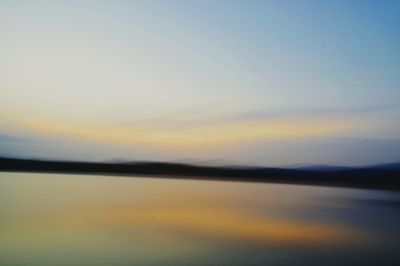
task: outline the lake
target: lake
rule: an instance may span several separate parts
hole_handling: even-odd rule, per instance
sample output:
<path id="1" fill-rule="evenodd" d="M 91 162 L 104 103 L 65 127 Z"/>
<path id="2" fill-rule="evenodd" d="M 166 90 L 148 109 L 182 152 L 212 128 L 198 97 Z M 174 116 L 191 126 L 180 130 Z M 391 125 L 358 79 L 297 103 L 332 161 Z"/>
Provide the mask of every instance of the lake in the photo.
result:
<path id="1" fill-rule="evenodd" d="M 131 177 L 2 172 L 0 176 L 0 265 L 10 266 L 15 265 L 80 265 L 157 265 L 185 266 L 198 265 L 367 265 L 400 265 L 400 194 L 395 192 L 279 184 Z"/>

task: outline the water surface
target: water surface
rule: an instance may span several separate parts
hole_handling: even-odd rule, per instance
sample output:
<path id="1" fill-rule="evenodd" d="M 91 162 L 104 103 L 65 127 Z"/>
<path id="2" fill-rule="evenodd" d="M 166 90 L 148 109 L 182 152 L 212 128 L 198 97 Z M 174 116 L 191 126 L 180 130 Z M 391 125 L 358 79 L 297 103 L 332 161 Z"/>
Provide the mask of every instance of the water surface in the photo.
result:
<path id="1" fill-rule="evenodd" d="M 336 265 L 400 265 L 400 196 L 393 192 L 305 186 L 216 181 L 204 181 L 152 178 L 49 174 L 0 173 L 0 265 L 161 265 Z"/>

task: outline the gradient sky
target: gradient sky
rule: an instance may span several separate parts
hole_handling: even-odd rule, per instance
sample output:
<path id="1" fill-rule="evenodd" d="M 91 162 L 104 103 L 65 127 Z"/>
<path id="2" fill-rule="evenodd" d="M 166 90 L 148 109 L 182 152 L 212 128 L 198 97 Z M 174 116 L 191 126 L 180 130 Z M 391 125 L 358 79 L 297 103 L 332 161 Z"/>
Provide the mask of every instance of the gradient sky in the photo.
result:
<path id="1" fill-rule="evenodd" d="M 7 156 L 97 160 L 123 159 L 130 160 L 174 160 L 215 161 L 226 163 L 269 165 L 313 164 L 330 164 L 353 165 L 391 162 L 400 160 L 400 1 L 0 1 L 0 155 Z"/>

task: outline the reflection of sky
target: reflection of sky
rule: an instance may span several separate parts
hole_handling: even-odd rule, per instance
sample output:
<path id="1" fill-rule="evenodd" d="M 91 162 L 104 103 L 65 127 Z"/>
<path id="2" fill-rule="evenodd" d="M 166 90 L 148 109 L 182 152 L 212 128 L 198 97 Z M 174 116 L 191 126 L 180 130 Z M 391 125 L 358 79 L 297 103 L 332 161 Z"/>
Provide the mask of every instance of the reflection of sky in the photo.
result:
<path id="1" fill-rule="evenodd" d="M 274 258 L 287 257 L 287 263 L 299 262 L 311 254 L 318 266 L 321 259 L 349 252 L 354 255 L 368 251 L 371 256 L 377 256 L 381 252 L 390 252 L 398 244 L 390 235 L 397 233 L 398 215 L 393 215 L 397 210 L 382 206 L 355 206 L 350 199 L 384 199 L 386 194 L 345 189 L 323 188 L 302 186 L 200 181 L 69 175 L 4 173 L 0 175 L 1 193 L 0 209 L 2 216 L 0 223 L 0 262 L 19 263 L 28 261 L 30 265 L 57 265 L 61 261 L 67 265 L 79 265 L 82 261 L 104 263 L 111 265 L 130 265 L 168 265 L 175 262 L 186 261 L 181 265 L 196 265 L 197 260 L 213 263 L 222 260 L 221 265 L 242 265 L 245 260 L 263 265 Z M 369 262 L 365 254 L 359 260 Z M 242 262 L 232 263 L 231 256 Z M 375 218 L 376 213 L 380 215 L 380 220 Z"/>
<path id="2" fill-rule="evenodd" d="M 0 209 L 2 216 L 0 223 L 0 261 L 12 265 L 25 262 L 31 265 L 55 265 L 61 261 L 67 265 L 78 265 L 84 261 L 89 264 L 99 262 L 114 265 L 125 265 L 134 262 L 138 265 L 169 265 L 175 262 L 184 265 L 204 265 L 205 261 L 212 263 L 222 260 L 220 265 L 242 265 L 247 260 L 259 265 L 284 257 L 288 258 L 287 263 L 300 262 L 306 254 L 312 255 L 316 265 L 327 258 L 346 259 L 345 253 L 353 256 L 367 252 L 372 256 L 380 256 L 393 250 L 399 244 L 390 236 L 397 233 L 398 215 L 394 215 L 395 209 L 383 206 L 354 205 L 350 199 L 384 199 L 390 195 L 359 190 L 284 185 L 156 179 L 68 175 L 3 173 L 0 177 L 1 191 Z M 369 262 L 365 254 L 359 260 Z M 231 262 L 231 257 L 236 257 L 237 264 Z"/>
<path id="3" fill-rule="evenodd" d="M 50 156 L 93 158 L 88 150 L 98 147 L 104 154 L 110 149 L 98 146 L 107 145 L 114 147 L 115 153 L 102 156 L 107 159 L 118 157 L 146 159 L 178 159 L 185 158 L 204 159 L 227 158 L 247 163 L 262 152 L 269 159 L 258 159 L 257 163 L 283 164 L 288 163 L 314 163 L 314 158 L 323 158 L 320 163 L 341 163 L 340 158 L 349 151 L 344 148 L 332 155 L 322 144 L 313 150 L 314 156 L 302 161 L 298 155 L 308 150 L 290 143 L 299 138 L 316 144 L 322 136 L 329 143 L 336 138 L 365 139 L 368 146 L 387 139 L 396 142 L 400 133 L 398 100 L 399 96 L 399 4 L 395 1 L 329 2 L 261 1 L 198 1 L 139 2 L 119 1 L 101 2 L 47 1 L 33 2 L 3 1 L 0 5 L 1 58 L 0 97 L 0 147 L 5 155 Z M 396 145 L 394 154 L 379 157 L 360 151 L 359 155 L 346 158 L 349 164 L 376 163 L 395 160 L 400 150 Z M 259 143 L 282 141 L 282 147 L 290 146 L 283 156 L 275 156 Z M 28 150 L 21 150 L 18 143 L 8 138 L 19 135 L 35 140 Z M 52 138 L 59 138 L 58 148 L 47 151 Z M 239 154 L 250 149 L 250 154 L 243 157 L 233 155 L 232 148 Z M 91 145 L 90 149 L 80 149 L 81 142 Z M 385 154 L 383 146 L 377 154 Z M 70 144 L 65 147 L 62 143 L 71 140 Z"/>

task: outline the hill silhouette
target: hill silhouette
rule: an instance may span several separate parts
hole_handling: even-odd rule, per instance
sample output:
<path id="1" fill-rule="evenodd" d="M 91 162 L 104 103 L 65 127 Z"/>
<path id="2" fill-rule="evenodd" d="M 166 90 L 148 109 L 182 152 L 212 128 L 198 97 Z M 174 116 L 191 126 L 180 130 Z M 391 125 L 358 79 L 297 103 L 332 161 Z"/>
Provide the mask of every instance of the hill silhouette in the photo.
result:
<path id="1" fill-rule="evenodd" d="M 289 169 L 281 168 L 251 167 L 230 167 L 202 166 L 179 163 L 153 162 L 118 162 L 120 163 L 94 162 L 53 161 L 7 158 L 0 158 L 0 171 L 69 173 L 74 174 L 93 174 L 112 175 L 162 177 L 186 179 L 223 180 L 254 182 L 265 182 L 295 184 L 301 184 L 325 186 L 333 186 L 355 188 L 382 189 L 400 191 L 400 163 L 393 163 L 380 166 L 374 166 L 359 168 L 342 168 L 338 167 L 328 168 L 326 167 Z"/>

